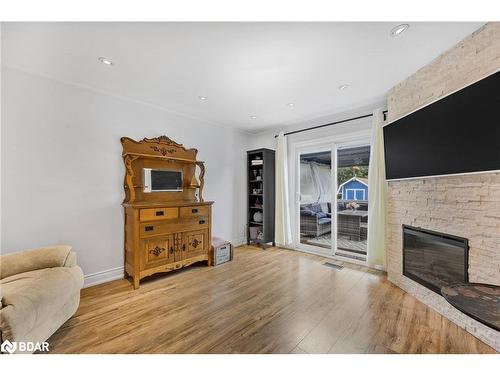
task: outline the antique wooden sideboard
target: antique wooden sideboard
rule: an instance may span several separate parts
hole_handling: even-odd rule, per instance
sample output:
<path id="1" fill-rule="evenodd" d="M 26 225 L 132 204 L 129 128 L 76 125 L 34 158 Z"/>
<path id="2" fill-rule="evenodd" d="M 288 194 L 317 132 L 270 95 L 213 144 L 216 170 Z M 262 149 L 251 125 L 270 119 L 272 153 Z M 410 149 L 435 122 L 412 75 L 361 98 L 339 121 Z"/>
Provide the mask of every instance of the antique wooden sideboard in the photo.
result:
<path id="1" fill-rule="evenodd" d="M 204 180 L 204 162 L 196 160 L 197 149 L 187 149 L 165 136 L 154 138 L 145 138 L 141 141 L 135 141 L 126 137 L 120 138 L 124 150 L 122 154 L 126 170 L 124 183 L 125 197 L 123 205 L 125 212 L 125 273 L 133 279 L 134 288 L 138 288 L 141 279 L 156 273 L 172 271 L 205 260 L 210 266 L 211 260 L 211 207 L 213 202 L 204 202 L 202 196 Z M 145 184 L 146 174 L 150 170 L 175 174 L 182 177 L 176 190 L 148 191 Z"/>

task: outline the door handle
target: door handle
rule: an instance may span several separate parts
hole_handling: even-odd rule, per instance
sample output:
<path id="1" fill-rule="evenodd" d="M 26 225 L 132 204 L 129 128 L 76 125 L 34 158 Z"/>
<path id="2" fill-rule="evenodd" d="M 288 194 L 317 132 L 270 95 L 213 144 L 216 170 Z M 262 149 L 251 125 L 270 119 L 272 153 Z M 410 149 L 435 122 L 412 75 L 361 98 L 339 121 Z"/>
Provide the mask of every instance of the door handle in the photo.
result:
<path id="1" fill-rule="evenodd" d="M 186 250 L 186 246 L 184 243 L 182 246 L 182 250 L 185 251 Z"/>
<path id="2" fill-rule="evenodd" d="M 192 209 L 192 213 L 198 213 L 199 210 L 195 208 L 196 209 Z"/>
<path id="3" fill-rule="evenodd" d="M 170 248 L 170 253 L 173 254 L 174 253 L 174 249 L 172 245 Z"/>
<path id="4" fill-rule="evenodd" d="M 152 226 L 145 226 L 145 231 L 150 231 L 154 230 L 154 227 Z"/>
<path id="5" fill-rule="evenodd" d="M 164 211 L 157 211 L 155 212 L 156 216 L 164 216 Z"/>
<path id="6" fill-rule="evenodd" d="M 199 224 L 204 224 L 205 222 L 205 220 L 199 220 Z"/>

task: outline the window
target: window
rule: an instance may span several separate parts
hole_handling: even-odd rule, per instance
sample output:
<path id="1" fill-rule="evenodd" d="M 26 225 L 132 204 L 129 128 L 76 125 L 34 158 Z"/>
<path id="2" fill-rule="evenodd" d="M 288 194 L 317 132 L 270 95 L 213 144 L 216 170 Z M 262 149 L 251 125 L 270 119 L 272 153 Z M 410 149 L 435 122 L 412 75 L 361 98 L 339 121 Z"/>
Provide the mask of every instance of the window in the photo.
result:
<path id="1" fill-rule="evenodd" d="M 346 189 L 346 199 L 349 200 L 366 200 L 365 194 L 365 190 L 363 189 Z"/>

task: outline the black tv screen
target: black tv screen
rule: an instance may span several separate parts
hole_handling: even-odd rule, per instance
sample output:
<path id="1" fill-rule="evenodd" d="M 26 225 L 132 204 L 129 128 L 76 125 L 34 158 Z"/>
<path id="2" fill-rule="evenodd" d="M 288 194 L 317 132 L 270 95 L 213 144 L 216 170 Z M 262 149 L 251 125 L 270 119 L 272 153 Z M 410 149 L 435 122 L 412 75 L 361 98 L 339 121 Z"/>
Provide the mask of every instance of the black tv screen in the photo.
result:
<path id="1" fill-rule="evenodd" d="M 384 136 L 386 179 L 397 179 L 500 170 L 500 71 L 386 125 L 383 130 Z"/>

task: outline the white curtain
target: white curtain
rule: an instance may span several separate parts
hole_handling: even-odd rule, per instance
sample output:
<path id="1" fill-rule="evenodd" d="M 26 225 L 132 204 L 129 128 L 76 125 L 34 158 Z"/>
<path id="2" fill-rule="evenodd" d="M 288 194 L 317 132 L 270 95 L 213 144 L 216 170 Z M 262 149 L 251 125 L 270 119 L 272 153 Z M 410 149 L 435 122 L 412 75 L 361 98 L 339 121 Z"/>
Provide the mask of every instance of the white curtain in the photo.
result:
<path id="1" fill-rule="evenodd" d="M 331 202 L 332 197 L 331 192 L 331 185 L 332 187 L 331 178 L 331 169 L 330 165 L 328 165 L 317 163 L 313 163 L 311 167 L 312 167 L 318 188 L 319 194 L 318 203 L 326 203 Z"/>
<path id="2" fill-rule="evenodd" d="M 386 263 L 386 250 L 385 246 L 386 224 L 386 190 L 383 133 L 384 116 L 382 109 L 376 109 L 373 114 L 372 133 L 370 159 L 368 179 L 369 185 L 368 235 L 367 254 L 367 261 L 369 265 L 374 266 L 385 267 Z"/>
<path id="3" fill-rule="evenodd" d="M 330 165 L 323 164 L 311 161 L 306 162 L 304 161 L 300 163 L 300 193 L 301 195 L 300 200 L 301 204 L 318 203 L 326 203 L 331 201 L 331 169 Z"/>
<path id="4" fill-rule="evenodd" d="M 275 185 L 276 191 L 275 195 L 276 200 L 275 207 L 275 242 L 279 245 L 286 246 L 292 243 L 292 238 L 290 222 L 288 191 L 288 173 L 287 148 L 286 139 L 283 132 L 282 132 L 277 136 L 275 170 L 276 176 L 275 180 L 276 186 Z"/>

